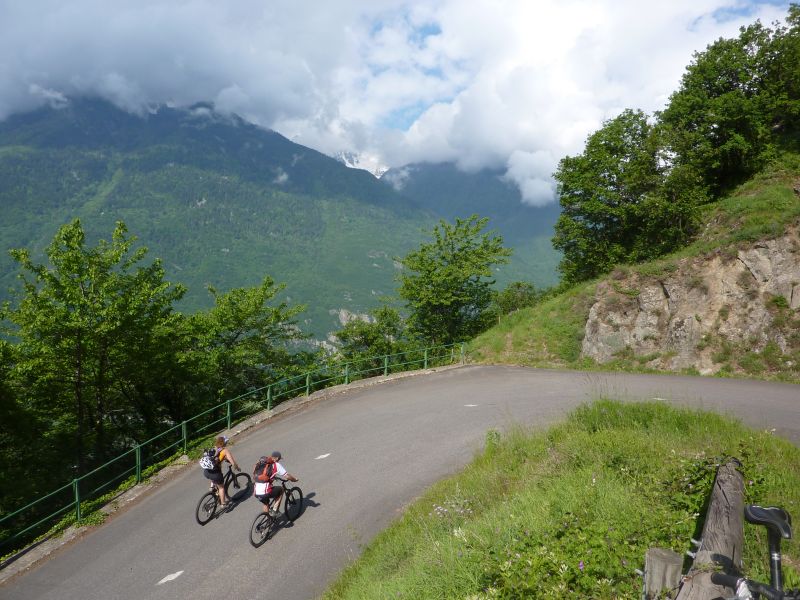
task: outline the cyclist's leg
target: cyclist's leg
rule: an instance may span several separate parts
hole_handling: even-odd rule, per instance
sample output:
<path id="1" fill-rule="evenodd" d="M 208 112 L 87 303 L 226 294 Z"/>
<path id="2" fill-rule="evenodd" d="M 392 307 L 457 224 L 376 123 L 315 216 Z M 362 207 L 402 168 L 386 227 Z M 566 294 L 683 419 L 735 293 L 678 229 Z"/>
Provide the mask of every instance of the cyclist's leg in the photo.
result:
<path id="1" fill-rule="evenodd" d="M 283 490 L 281 486 L 274 486 L 267 496 L 269 498 L 269 502 L 268 511 L 277 512 L 277 510 L 280 505 L 280 500 Z"/>
<path id="2" fill-rule="evenodd" d="M 263 505 L 263 510 L 261 512 L 268 513 L 271 507 L 271 499 L 269 495 L 255 495 L 256 499 L 260 501 Z"/>
<path id="3" fill-rule="evenodd" d="M 224 489 L 224 477 L 221 471 L 212 471 L 204 470 L 205 477 L 210 480 L 212 485 L 216 487 L 218 496 L 222 505 L 226 505 L 227 500 Z"/>

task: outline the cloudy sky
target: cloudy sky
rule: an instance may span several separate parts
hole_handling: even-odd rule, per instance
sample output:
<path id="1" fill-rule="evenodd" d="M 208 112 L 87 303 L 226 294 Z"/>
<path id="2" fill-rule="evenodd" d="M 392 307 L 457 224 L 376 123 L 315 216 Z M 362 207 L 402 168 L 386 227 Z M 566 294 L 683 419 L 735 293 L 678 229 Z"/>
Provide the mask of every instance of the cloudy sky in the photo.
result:
<path id="1" fill-rule="evenodd" d="M 100 95 L 133 112 L 160 102 L 183 106 L 203 100 L 328 154 L 344 151 L 359 152 L 367 165 L 399 166 L 412 162 L 456 161 L 465 170 L 487 167 L 503 169 L 530 204 L 553 201 L 552 173 L 561 157 L 581 151 L 587 135 L 625 108 L 662 109 L 693 54 L 717 38 L 736 36 L 740 26 L 759 19 L 766 24 L 784 18 L 789 2 L 742 0 L 359 0 L 0 0 L 0 118 L 72 95 Z"/>

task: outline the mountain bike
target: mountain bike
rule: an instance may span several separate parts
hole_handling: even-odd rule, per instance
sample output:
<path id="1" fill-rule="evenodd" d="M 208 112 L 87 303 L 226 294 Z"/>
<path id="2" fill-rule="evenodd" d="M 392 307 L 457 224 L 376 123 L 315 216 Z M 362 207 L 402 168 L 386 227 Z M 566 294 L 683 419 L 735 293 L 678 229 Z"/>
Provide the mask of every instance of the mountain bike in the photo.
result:
<path id="1" fill-rule="evenodd" d="M 730 588 L 737 594 L 730 600 L 752 600 L 763 596 L 768 600 L 800 600 L 800 590 L 794 590 L 784 591 L 781 566 L 781 554 L 780 547 L 781 539 L 791 539 L 792 535 L 790 514 L 780 507 L 763 507 L 755 505 L 745 505 L 745 518 L 749 523 L 766 526 L 768 532 L 768 542 L 770 557 L 770 585 L 724 573 L 712 573 L 711 578 L 712 583 Z"/>
<path id="2" fill-rule="evenodd" d="M 273 517 L 269 512 L 262 512 L 257 515 L 252 524 L 250 530 L 250 543 L 255 547 L 259 547 L 269 539 L 277 528 L 277 518 Z M 285 498 L 284 503 L 284 515 L 289 522 L 292 522 L 298 518 L 302 511 L 303 494 L 300 488 L 295 486 L 287 486 L 286 480 L 280 479 L 284 492 L 281 498 Z M 273 500 L 267 505 L 268 511 L 272 511 Z"/>
<path id="3" fill-rule="evenodd" d="M 237 503 L 246 497 L 251 483 L 251 476 L 243 472 L 234 473 L 231 465 L 229 464 L 223 480 L 223 484 L 229 504 L 235 502 Z M 203 495 L 198 503 L 196 510 L 196 520 L 200 525 L 204 525 L 217 515 L 217 509 L 221 504 L 218 493 L 217 487 L 212 483 L 209 491 Z"/>

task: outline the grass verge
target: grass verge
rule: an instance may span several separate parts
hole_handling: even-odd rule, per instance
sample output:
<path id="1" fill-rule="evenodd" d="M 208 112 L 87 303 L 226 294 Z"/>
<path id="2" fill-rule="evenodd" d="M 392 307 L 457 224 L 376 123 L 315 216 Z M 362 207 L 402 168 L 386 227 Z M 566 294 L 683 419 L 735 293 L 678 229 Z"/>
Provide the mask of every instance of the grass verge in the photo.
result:
<path id="1" fill-rule="evenodd" d="M 371 543 L 358 560 L 346 569 L 325 595 L 324 599 L 425 598 L 456 598 L 476 600 L 495 598 L 641 598 L 641 582 L 634 569 L 643 567 L 645 552 L 651 546 L 670 548 L 682 554 L 690 548 L 690 537 L 698 538 L 718 460 L 734 455 L 744 462 L 746 503 L 777 504 L 796 514 L 800 501 L 800 449 L 768 432 L 752 431 L 730 418 L 693 410 L 672 408 L 663 403 L 623 403 L 603 400 L 576 409 L 564 423 L 542 433 L 518 429 L 503 435 L 489 431 L 485 450 L 460 474 L 433 487 L 398 520 Z M 747 525 L 744 559 L 747 575 L 768 582 L 766 531 Z M 787 587 L 799 586 L 797 543 L 785 543 L 784 573 Z"/>

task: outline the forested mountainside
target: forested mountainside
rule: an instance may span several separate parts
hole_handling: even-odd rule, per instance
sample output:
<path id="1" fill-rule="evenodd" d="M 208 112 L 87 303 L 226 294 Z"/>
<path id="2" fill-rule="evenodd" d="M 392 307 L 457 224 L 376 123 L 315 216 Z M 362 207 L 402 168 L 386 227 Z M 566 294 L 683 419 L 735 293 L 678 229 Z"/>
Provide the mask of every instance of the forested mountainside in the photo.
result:
<path id="1" fill-rule="evenodd" d="M 205 104 L 185 111 L 161 106 L 142 116 L 127 113 L 102 100 L 72 98 L 66 106 L 13 116 L 0 124 L 0 249 L 0 298 L 8 298 L 18 270 L 6 250 L 25 247 L 38 257 L 61 225 L 79 217 L 90 240 L 107 239 L 120 219 L 149 251 L 149 257 L 162 259 L 169 280 L 189 287 L 180 307 L 187 312 L 212 305 L 207 285 L 223 290 L 259 284 L 265 274 L 285 284 L 289 300 L 309 306 L 299 320 L 304 329 L 321 339 L 338 327 L 341 311 L 363 312 L 376 306 L 380 297 L 395 292 L 396 257 L 415 247 L 439 218 L 477 213 L 494 219 L 495 197 L 470 197 L 459 214 L 459 198 L 466 193 L 456 171 L 435 193 L 400 194 L 365 171 L 347 168 L 334 159 L 234 117 L 222 117 Z M 551 216 L 529 233 L 508 230 L 522 252 L 498 275 L 499 281 L 526 280 L 541 286 L 554 282 L 555 260 L 549 241 L 555 217 Z M 510 221 L 499 214 L 489 225 L 503 235 Z M 536 249 L 547 255 L 543 261 L 532 260 Z"/>

